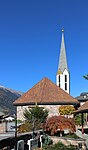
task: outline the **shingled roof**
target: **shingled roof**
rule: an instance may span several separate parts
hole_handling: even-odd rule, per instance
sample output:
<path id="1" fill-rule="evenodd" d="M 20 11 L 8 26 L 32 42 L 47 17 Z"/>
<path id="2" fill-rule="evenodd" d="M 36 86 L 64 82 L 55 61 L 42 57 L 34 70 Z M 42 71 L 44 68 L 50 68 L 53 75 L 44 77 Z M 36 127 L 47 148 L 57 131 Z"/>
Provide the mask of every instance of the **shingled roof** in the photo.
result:
<path id="1" fill-rule="evenodd" d="M 87 101 L 81 106 L 80 106 L 76 112 L 77 113 L 88 113 L 88 101 Z"/>
<path id="2" fill-rule="evenodd" d="M 39 82 L 32 88 L 29 90 L 14 102 L 13 105 L 18 106 L 30 105 L 34 105 L 36 103 L 42 105 L 52 104 L 56 104 L 60 105 L 60 104 L 64 105 L 69 104 L 75 105 L 79 103 L 78 100 L 77 100 L 71 96 L 63 90 L 60 88 L 50 80 L 47 78 L 42 79 L 40 82 Z"/>
<path id="3" fill-rule="evenodd" d="M 84 92 L 79 95 L 81 96 L 74 97 L 80 102 L 84 102 L 88 101 L 88 92 Z"/>

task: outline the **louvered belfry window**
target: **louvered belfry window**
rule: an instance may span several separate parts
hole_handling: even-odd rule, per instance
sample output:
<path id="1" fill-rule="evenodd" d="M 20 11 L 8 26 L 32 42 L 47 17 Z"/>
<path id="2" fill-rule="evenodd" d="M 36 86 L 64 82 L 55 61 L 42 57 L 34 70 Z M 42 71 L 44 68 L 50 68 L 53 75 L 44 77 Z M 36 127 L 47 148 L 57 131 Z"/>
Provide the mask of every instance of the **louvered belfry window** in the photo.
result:
<path id="1" fill-rule="evenodd" d="M 65 90 L 67 90 L 67 75 L 65 75 Z"/>

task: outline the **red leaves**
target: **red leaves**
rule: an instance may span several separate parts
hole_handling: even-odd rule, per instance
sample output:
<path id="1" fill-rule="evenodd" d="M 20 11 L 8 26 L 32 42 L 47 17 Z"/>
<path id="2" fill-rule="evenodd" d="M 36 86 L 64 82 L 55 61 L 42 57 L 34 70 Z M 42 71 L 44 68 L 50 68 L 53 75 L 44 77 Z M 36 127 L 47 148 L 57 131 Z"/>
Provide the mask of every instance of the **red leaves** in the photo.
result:
<path id="1" fill-rule="evenodd" d="M 59 131 L 57 130 L 64 131 L 62 130 L 67 129 L 71 132 L 74 132 L 75 130 L 75 124 L 73 119 L 71 118 L 66 118 L 63 116 L 53 116 L 49 118 L 46 122 L 45 127 L 45 131 L 51 132 L 49 133 L 52 135 L 53 135 Z"/>

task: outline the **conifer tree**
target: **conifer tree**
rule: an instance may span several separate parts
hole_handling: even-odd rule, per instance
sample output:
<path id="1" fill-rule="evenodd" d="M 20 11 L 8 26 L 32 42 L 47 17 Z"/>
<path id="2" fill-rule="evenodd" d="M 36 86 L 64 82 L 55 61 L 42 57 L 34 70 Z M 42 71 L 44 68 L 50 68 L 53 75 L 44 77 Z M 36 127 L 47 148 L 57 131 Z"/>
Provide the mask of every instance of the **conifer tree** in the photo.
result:
<path id="1" fill-rule="evenodd" d="M 41 123 L 43 124 L 47 118 L 48 114 L 48 110 L 44 109 L 44 107 L 39 107 L 37 104 L 36 106 L 28 109 L 25 109 L 24 114 L 25 119 L 29 122 L 32 123 L 33 134 L 34 136 L 35 125 L 40 124 L 38 123 L 42 124 Z"/>

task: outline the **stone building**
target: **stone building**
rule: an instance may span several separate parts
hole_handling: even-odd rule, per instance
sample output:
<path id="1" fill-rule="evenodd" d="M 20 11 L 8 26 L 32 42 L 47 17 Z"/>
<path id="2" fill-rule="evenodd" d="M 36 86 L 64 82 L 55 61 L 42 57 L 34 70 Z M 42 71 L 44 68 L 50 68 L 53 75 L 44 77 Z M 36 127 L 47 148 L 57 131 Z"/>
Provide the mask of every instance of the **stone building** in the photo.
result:
<path id="1" fill-rule="evenodd" d="M 13 103 L 16 107 L 17 105 L 17 118 L 21 120 L 23 120 L 24 119 L 23 114 L 23 113 L 25 109 L 25 108 L 30 107 L 30 108 L 37 104 L 39 106 L 44 107 L 49 110 L 49 116 L 58 115 L 59 115 L 59 109 L 60 105 L 73 105 L 75 106 L 80 103 L 77 100 L 71 96 L 66 92 L 55 84 L 50 80 L 48 78 L 44 78 L 24 94 Z"/>
<path id="2" fill-rule="evenodd" d="M 70 91 L 70 76 L 67 63 L 66 53 L 64 37 L 64 30 L 62 30 L 62 37 L 61 42 L 60 55 L 58 69 L 56 76 L 56 84 L 55 84 L 47 78 L 45 78 L 40 81 L 33 87 L 27 92 L 19 98 L 13 103 L 16 107 L 17 105 L 17 115 L 18 119 L 23 120 L 23 113 L 25 109 L 25 108 L 30 107 L 34 107 L 36 104 L 42 107 L 44 107 L 49 110 L 49 116 L 55 115 L 59 115 L 59 109 L 60 105 L 72 105 L 76 106 L 79 102 L 76 99 L 69 95 Z"/>

